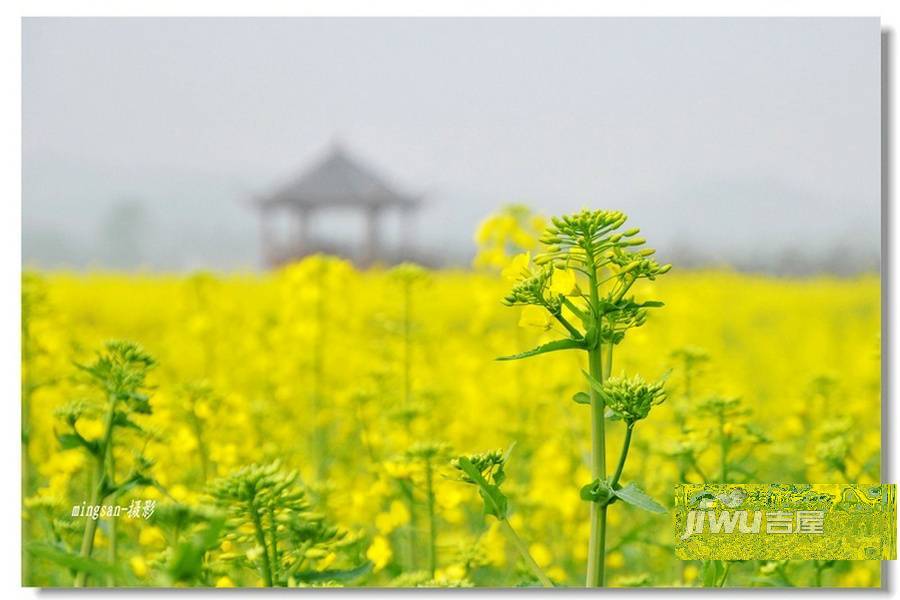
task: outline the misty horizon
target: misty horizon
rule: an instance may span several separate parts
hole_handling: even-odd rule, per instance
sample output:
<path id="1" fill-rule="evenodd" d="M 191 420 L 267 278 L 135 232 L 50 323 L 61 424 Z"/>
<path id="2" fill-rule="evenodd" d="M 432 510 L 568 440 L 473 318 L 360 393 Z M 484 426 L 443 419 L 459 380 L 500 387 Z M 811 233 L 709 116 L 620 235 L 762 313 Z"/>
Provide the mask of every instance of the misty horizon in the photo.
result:
<path id="1" fill-rule="evenodd" d="M 473 236 L 479 221 L 505 204 L 525 204 L 546 215 L 590 207 L 616 208 L 628 213 L 666 260 L 676 255 L 687 265 L 721 264 L 775 272 L 852 272 L 878 269 L 880 248 L 880 41 L 878 19 L 92 19 L 39 18 L 23 20 L 23 264 L 45 268 L 261 269 L 259 223 L 251 202 L 303 171 L 338 141 L 354 156 L 401 189 L 425 195 L 425 206 L 416 220 L 416 240 L 423 252 L 450 266 L 467 265 L 475 251 Z M 350 217 L 325 216 L 316 225 L 320 233 L 353 239 L 360 224 Z"/>

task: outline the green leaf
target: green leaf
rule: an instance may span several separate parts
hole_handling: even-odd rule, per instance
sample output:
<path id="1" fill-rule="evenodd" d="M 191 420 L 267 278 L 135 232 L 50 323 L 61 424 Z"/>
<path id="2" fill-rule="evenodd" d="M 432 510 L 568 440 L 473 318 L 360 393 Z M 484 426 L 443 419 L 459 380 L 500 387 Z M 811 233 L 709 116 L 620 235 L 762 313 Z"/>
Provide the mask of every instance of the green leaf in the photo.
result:
<path id="1" fill-rule="evenodd" d="M 468 457 L 460 457 L 458 460 L 459 468 L 473 481 L 480 487 L 481 482 L 486 482 L 480 472 L 475 467 L 469 459 Z"/>
<path id="2" fill-rule="evenodd" d="M 513 355 L 499 357 L 495 360 L 502 361 L 517 360 L 556 351 L 574 349 L 587 349 L 587 343 L 584 339 L 577 340 L 569 338 L 555 340 L 521 353 Z"/>
<path id="3" fill-rule="evenodd" d="M 572 399 L 575 403 L 580 404 L 590 405 L 591 401 L 590 397 L 587 393 L 583 392 L 578 392 L 573 395 Z"/>
<path id="4" fill-rule="evenodd" d="M 94 578 L 101 578 L 111 574 L 119 574 L 119 566 L 89 558 L 80 556 L 53 545 L 41 542 L 31 542 L 26 547 L 27 551 L 34 557 L 50 561 L 75 572 L 84 572 Z"/>
<path id="5" fill-rule="evenodd" d="M 633 483 L 629 484 L 619 489 L 613 491 L 614 495 L 626 503 L 650 512 L 659 513 L 667 513 L 666 509 L 650 497 L 646 493 Z"/>
<path id="6" fill-rule="evenodd" d="M 664 302 L 658 301 L 645 301 L 637 305 L 643 308 L 656 308 L 665 306 Z"/>
<path id="7" fill-rule="evenodd" d="M 104 486 L 102 490 L 103 498 L 113 493 L 122 494 L 136 487 L 156 486 L 157 484 L 153 479 L 148 477 L 141 473 L 133 473 L 129 478 L 118 485 L 109 487 L 104 479 Z"/>
<path id="8" fill-rule="evenodd" d="M 99 453 L 99 443 L 95 441 L 89 441 L 84 438 L 78 433 L 68 433 L 64 434 L 57 434 L 57 438 L 60 444 L 62 450 L 67 450 L 82 447 L 86 449 L 91 453 L 95 455 Z"/>
<path id="9" fill-rule="evenodd" d="M 206 529 L 192 536 L 188 541 L 179 543 L 167 568 L 169 576 L 174 582 L 181 582 L 190 583 L 199 579 L 202 574 L 203 560 L 206 552 L 218 545 L 219 535 L 224 525 L 224 519 L 217 518 L 212 520 Z"/>
<path id="10" fill-rule="evenodd" d="M 588 349 L 593 349 L 597 348 L 599 341 L 600 336 L 598 327 L 595 325 L 591 325 L 587 330 L 585 335 L 585 339 Z"/>
<path id="11" fill-rule="evenodd" d="M 143 432 L 143 430 L 140 426 L 130 419 L 129 420 L 128 415 L 120 411 L 116 411 L 114 415 L 113 424 L 120 427 L 133 429 L 139 432 Z"/>
<path id="12" fill-rule="evenodd" d="M 152 414 L 152 408 L 149 401 L 149 397 L 145 394 L 137 392 L 126 392 L 123 399 L 127 402 L 131 409 L 133 411 L 140 414 Z"/>
<path id="13" fill-rule="evenodd" d="M 295 573 L 294 576 L 298 581 L 306 582 L 337 581 L 347 581 L 352 580 L 367 574 L 372 570 L 372 563 L 367 561 L 353 569 L 337 570 L 309 571 Z"/>
<path id="14" fill-rule="evenodd" d="M 484 503 L 483 512 L 485 516 L 492 515 L 500 519 L 505 519 L 508 511 L 508 501 L 497 485 L 489 484 L 478 470 L 467 457 L 461 457 L 458 462 L 459 466 L 471 480 L 475 482 L 479 489 L 479 493 Z"/>
<path id="15" fill-rule="evenodd" d="M 501 520 L 507 518 L 508 508 L 508 500 L 496 485 L 487 484 L 478 488 L 484 504 L 483 511 L 484 516 L 492 515 Z"/>
<path id="16" fill-rule="evenodd" d="M 572 313 L 576 315 L 583 325 L 588 326 L 590 319 L 590 315 L 579 307 L 565 296 L 560 296 L 563 303 Z"/>
<path id="17" fill-rule="evenodd" d="M 585 376 L 591 388 L 598 393 L 602 397 L 606 397 L 603 389 L 603 384 L 593 376 L 589 372 L 582 370 L 583 375 Z"/>
<path id="18" fill-rule="evenodd" d="M 614 496 L 614 492 L 611 488 L 606 480 L 595 479 L 594 481 L 583 486 L 580 490 L 580 496 L 582 500 L 590 502 L 597 502 L 603 505 L 610 504 L 609 500 Z"/>
<path id="19" fill-rule="evenodd" d="M 503 462 L 505 465 L 508 461 L 513 451 L 517 445 L 517 441 L 513 441 L 507 449 L 503 456 Z"/>

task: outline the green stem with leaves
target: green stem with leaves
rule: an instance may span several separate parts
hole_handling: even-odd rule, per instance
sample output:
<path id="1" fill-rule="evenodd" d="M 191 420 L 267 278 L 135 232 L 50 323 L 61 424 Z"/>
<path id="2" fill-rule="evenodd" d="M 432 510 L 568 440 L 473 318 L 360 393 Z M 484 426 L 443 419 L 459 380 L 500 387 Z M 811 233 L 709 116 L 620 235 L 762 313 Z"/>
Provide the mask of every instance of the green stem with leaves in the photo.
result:
<path id="1" fill-rule="evenodd" d="M 592 501 L 590 509 L 591 517 L 586 582 L 587 587 L 604 586 L 605 570 L 605 546 L 607 509 L 605 504 Z M 590 385 L 591 430 L 592 434 L 591 473 L 592 479 L 606 480 L 605 443 L 605 403 L 598 391 Z M 603 315 L 599 313 L 600 302 L 597 275 L 597 269 L 592 252 L 587 252 L 590 301 L 594 326 L 599 335 L 602 325 Z M 596 348 L 588 349 L 589 371 L 592 377 L 602 384 L 609 375 L 609 371 L 604 369 L 603 345 L 598 343 Z M 609 344 L 606 364 L 611 367 L 612 344 Z"/>
<path id="2" fill-rule="evenodd" d="M 653 280 L 669 271 L 672 265 L 661 265 L 649 258 L 656 252 L 651 248 L 636 249 L 645 243 L 637 227 L 618 232 L 628 217 L 619 211 L 585 210 L 553 219 L 539 241 L 547 250 L 535 258 L 536 270 L 527 263 L 521 270 L 518 281 L 503 301 L 508 305 L 536 306 L 545 308 L 566 330 L 568 337 L 551 341 L 529 351 L 501 358 L 501 360 L 516 360 L 550 352 L 576 349 L 587 353 L 588 365 L 589 395 L 579 392 L 574 400 L 580 404 L 590 403 L 591 454 L 590 465 L 593 482 L 582 488 L 582 498 L 590 502 L 590 536 L 587 557 L 586 587 L 602 587 L 605 583 L 605 571 L 607 508 L 613 496 L 652 512 L 666 512 L 634 484 L 620 493 L 607 481 L 605 425 L 607 404 L 616 405 L 619 417 L 632 422 L 646 417 L 651 406 L 663 400 L 661 384 L 653 386 L 635 380 L 617 381 L 618 391 L 614 403 L 604 390 L 611 376 L 614 346 L 622 340 L 627 330 L 644 324 L 648 309 L 664 306 L 661 302 L 652 300 L 639 301 L 625 296 L 639 279 Z M 617 484 L 626 460 L 631 433 L 629 428 L 614 480 Z M 562 309 L 567 309 L 584 325 L 584 334 L 570 322 Z M 587 286 L 578 282 L 576 273 L 587 279 Z"/>
<path id="3" fill-rule="evenodd" d="M 111 446 L 115 412 L 115 397 L 111 395 L 109 399 L 109 405 L 104 427 L 104 434 L 95 459 L 95 469 L 92 489 L 88 506 L 98 506 L 104 498 L 104 489 L 106 485 L 106 471 L 107 455 Z M 80 556 L 85 559 L 90 558 L 93 548 L 98 523 L 97 519 L 90 518 L 86 520 L 80 551 Z M 79 571 L 76 575 L 73 587 L 84 587 L 86 583 L 88 574 L 86 571 Z"/>
<path id="4" fill-rule="evenodd" d="M 590 507 L 591 517 L 586 586 L 593 587 L 602 586 L 604 581 L 606 518 L 606 505 L 601 506 L 599 502 L 592 502 Z M 605 455 L 605 407 L 603 399 L 597 391 L 592 387 L 590 391 L 591 425 L 592 436 L 591 475 L 593 479 L 605 480 L 606 476 Z M 605 376 L 602 365 L 602 354 L 600 349 L 588 351 L 590 374 L 601 383 L 605 380 Z"/>

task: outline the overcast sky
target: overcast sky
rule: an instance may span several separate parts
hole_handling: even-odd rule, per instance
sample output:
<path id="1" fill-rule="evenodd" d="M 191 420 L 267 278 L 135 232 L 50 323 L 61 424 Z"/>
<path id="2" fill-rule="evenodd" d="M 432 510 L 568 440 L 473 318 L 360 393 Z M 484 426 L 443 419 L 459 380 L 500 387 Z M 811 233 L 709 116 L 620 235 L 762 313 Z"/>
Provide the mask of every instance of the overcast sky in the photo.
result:
<path id="1" fill-rule="evenodd" d="M 547 19 L 25 19 L 23 41 L 24 261 L 47 264 L 104 264 L 111 207 L 129 200 L 144 204 L 148 224 L 142 261 L 165 267 L 258 265 L 257 220 L 245 201 L 302 170 L 336 139 L 404 189 L 427 192 L 431 207 L 420 215 L 420 239 L 462 258 L 471 250 L 471 235 L 479 219 L 504 202 L 524 202 L 550 214 L 584 206 L 622 208 L 661 249 L 689 249 L 725 258 L 801 248 L 824 254 L 839 248 L 878 252 L 880 213 L 880 40 L 878 19 Z"/>

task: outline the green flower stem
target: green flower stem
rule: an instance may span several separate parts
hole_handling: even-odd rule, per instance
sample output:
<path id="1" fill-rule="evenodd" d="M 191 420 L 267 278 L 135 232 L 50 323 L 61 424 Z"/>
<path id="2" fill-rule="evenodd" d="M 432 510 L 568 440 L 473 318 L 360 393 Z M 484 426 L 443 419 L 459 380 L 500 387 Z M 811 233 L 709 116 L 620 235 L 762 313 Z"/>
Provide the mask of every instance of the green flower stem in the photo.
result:
<path id="1" fill-rule="evenodd" d="M 255 531 L 257 542 L 260 546 L 262 550 L 262 564 L 261 573 L 266 587 L 273 587 L 273 580 L 269 555 L 268 544 L 266 543 L 264 531 L 258 509 L 255 502 L 251 501 L 250 506 L 251 516 Z"/>
<path id="2" fill-rule="evenodd" d="M 833 561 L 814 561 L 813 564 L 815 572 L 814 585 L 816 587 L 822 587 L 823 583 L 823 572 L 833 567 L 834 563 Z"/>
<path id="3" fill-rule="evenodd" d="M 427 508 L 429 523 L 429 569 L 432 580 L 435 576 L 437 559 L 436 538 L 435 499 L 433 484 L 433 472 L 431 460 L 427 459 L 425 463 L 426 489 L 426 494 Z"/>
<path id="4" fill-rule="evenodd" d="M 595 587 L 602 586 L 604 581 L 605 555 L 606 506 L 592 501 L 590 517 L 591 521 L 586 582 L 586 587 Z M 605 405 L 603 400 L 592 386 L 590 390 L 591 408 L 592 442 L 591 467 L 592 478 L 606 480 L 605 451 Z M 590 375 L 601 382 L 605 380 L 602 364 L 602 351 L 598 349 L 588 351 Z"/>
<path id="5" fill-rule="evenodd" d="M 590 467 L 593 481 L 600 486 L 609 485 L 606 475 L 605 420 L 606 402 L 612 403 L 603 389 L 612 373 L 613 346 L 622 340 L 627 330 L 644 324 L 648 309 L 664 306 L 661 302 L 625 300 L 625 296 L 639 279 L 653 280 L 671 269 L 671 264 L 660 265 L 648 257 L 656 252 L 651 248 L 635 249 L 645 244 L 645 239 L 636 236 L 638 227 L 616 232 L 628 219 L 621 211 L 586 210 L 553 218 L 539 242 L 547 249 L 535 259 L 536 270 L 526 268 L 503 302 L 508 305 L 543 306 L 569 332 L 569 337 L 555 340 L 528 351 L 499 359 L 514 360 L 560 350 L 580 349 L 587 352 L 591 414 L 590 418 L 591 444 Z M 602 587 L 605 583 L 605 545 L 608 490 L 607 497 L 585 493 L 584 498 L 593 499 L 590 505 L 590 537 L 587 558 L 586 587 Z M 587 287 L 577 286 L 577 304 L 552 288 L 553 269 L 571 270 L 584 275 L 588 280 Z M 638 402 L 632 421 L 646 417 L 650 407 L 664 400 L 660 382 L 656 387 L 648 386 L 630 402 Z M 573 327 L 562 313 L 564 306 L 582 322 L 583 332 Z M 616 481 L 621 475 L 630 442 L 630 429 L 616 471 Z M 583 401 L 584 393 L 580 392 L 575 399 L 579 404 Z"/>
<path id="6" fill-rule="evenodd" d="M 412 489 L 409 483 L 403 480 L 398 480 L 401 491 L 406 501 L 410 517 L 409 522 L 406 526 L 406 554 L 407 568 L 410 570 L 415 570 L 417 553 L 416 548 L 416 532 L 418 528 L 416 514 L 416 504 Z"/>
<path id="7" fill-rule="evenodd" d="M 570 309 L 571 312 L 576 315 L 579 319 L 584 320 L 586 316 L 585 312 L 568 298 L 567 296 L 561 296 L 560 298 L 563 304 Z"/>
<path id="8" fill-rule="evenodd" d="M 524 543 L 506 518 L 500 519 L 502 528 L 510 540 L 519 552 L 527 565 L 545 588 L 554 588 L 553 584 L 541 568 L 532 557 Z"/>
<path id="9" fill-rule="evenodd" d="M 109 563 L 113 565 L 117 564 L 117 539 L 118 535 L 116 519 L 112 519 L 109 524 L 109 538 L 108 555 Z M 110 450 L 109 455 L 109 481 L 110 485 L 115 486 L 115 460 L 114 455 Z M 115 574 L 111 571 L 107 577 L 107 587 L 116 587 Z M 110 497 L 115 501 L 116 495 L 114 494 Z"/>
<path id="10" fill-rule="evenodd" d="M 550 312 L 565 328 L 575 339 L 580 339 L 583 337 L 580 331 L 571 324 L 562 314 L 561 308 L 559 312 Z"/>
<path id="11" fill-rule="evenodd" d="M 94 519 L 87 519 L 80 549 L 80 556 L 83 558 L 89 558 L 92 552 L 97 525 L 98 521 Z M 92 507 L 100 503 L 100 492 L 103 480 L 103 468 L 102 463 L 98 460 L 95 467 L 94 484 L 91 493 L 89 503 Z M 74 587 L 79 588 L 85 586 L 88 575 L 86 571 L 79 571 L 76 575 L 74 583 Z"/>
<path id="12" fill-rule="evenodd" d="M 109 406 L 104 425 L 104 433 L 95 464 L 95 471 L 89 505 L 96 506 L 103 500 L 103 491 L 106 481 L 106 471 L 107 455 L 111 446 L 115 409 L 115 398 L 111 395 L 109 399 Z M 93 549 L 98 520 L 94 519 L 87 519 L 80 549 L 80 556 L 85 559 L 90 557 Z M 86 583 L 88 574 L 86 571 L 79 571 L 76 575 L 73 587 L 84 587 Z"/>
<path id="13" fill-rule="evenodd" d="M 609 485 L 614 488 L 621 476 L 629 449 L 634 427 L 634 423 L 627 424 L 623 445 L 615 472 Z"/>
<path id="14" fill-rule="evenodd" d="M 277 546 L 277 525 L 274 507 L 270 505 L 268 510 L 269 522 L 269 533 L 271 549 L 271 566 L 273 577 L 273 581 L 279 581 L 279 565 L 280 559 Z"/>
<path id="15" fill-rule="evenodd" d="M 616 302 L 620 301 L 636 281 L 636 277 L 631 276 L 629 281 L 626 283 L 623 282 L 622 287 L 616 296 L 615 299 Z"/>
<path id="16" fill-rule="evenodd" d="M 604 586 L 605 568 L 606 505 L 601 505 L 597 502 L 592 502 L 590 512 L 590 532 L 586 581 L 586 587 L 600 587 Z M 605 447 L 605 402 L 594 387 L 590 385 L 592 446 L 591 463 L 592 479 L 606 480 Z M 596 263 L 592 249 L 587 249 L 590 306 L 595 327 L 599 330 L 603 316 L 600 312 L 600 305 Z M 588 351 L 589 373 L 599 382 L 604 382 L 611 366 L 612 347 L 610 343 L 606 361 L 608 366 L 604 373 L 603 365 L 602 343 Z"/>
<path id="17" fill-rule="evenodd" d="M 724 587 L 728 577 L 731 566 L 731 562 L 724 562 L 724 568 L 723 575 L 719 583 L 718 582 L 718 587 Z"/>

